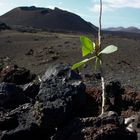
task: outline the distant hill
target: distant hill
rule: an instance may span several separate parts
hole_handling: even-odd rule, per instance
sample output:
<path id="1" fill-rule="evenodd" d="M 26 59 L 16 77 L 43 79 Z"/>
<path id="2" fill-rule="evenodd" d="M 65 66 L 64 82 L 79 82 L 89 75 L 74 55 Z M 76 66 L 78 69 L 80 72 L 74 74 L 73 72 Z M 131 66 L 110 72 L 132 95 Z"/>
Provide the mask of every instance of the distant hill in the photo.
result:
<path id="1" fill-rule="evenodd" d="M 105 29 L 103 30 L 108 31 L 116 31 L 123 32 L 136 33 L 140 33 L 140 29 L 139 29 L 135 27 L 132 26 L 127 28 L 121 27 L 113 27 Z"/>
<path id="2" fill-rule="evenodd" d="M 30 26 L 36 28 L 45 30 L 60 31 L 73 31 L 84 32 L 97 33 L 97 27 L 88 22 L 87 22 L 84 20 L 79 16 L 73 13 L 66 11 L 62 10 L 58 8 L 52 9 L 54 10 L 47 8 L 41 8 L 32 6 L 30 7 L 19 7 L 12 10 L 1 16 L 0 17 L 0 21 L 4 22 L 9 25 L 20 26 Z"/>

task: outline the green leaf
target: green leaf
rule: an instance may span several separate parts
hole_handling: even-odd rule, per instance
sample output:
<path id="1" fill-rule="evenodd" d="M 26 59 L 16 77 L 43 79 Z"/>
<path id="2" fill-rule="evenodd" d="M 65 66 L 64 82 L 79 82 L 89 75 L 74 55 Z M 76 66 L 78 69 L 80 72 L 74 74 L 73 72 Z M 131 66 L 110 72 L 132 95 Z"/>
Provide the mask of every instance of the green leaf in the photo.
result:
<path id="1" fill-rule="evenodd" d="M 95 43 L 90 40 L 90 39 L 85 36 L 80 36 L 80 40 L 82 45 L 82 56 L 84 56 L 88 55 L 88 54 L 93 52 L 95 48 Z"/>
<path id="2" fill-rule="evenodd" d="M 94 57 L 88 58 L 83 60 L 79 62 L 74 64 L 71 68 L 73 70 L 79 67 L 89 61 L 95 58 L 95 55 Z"/>
<path id="3" fill-rule="evenodd" d="M 108 46 L 102 50 L 99 54 L 109 54 L 114 52 L 118 50 L 118 48 L 117 47 L 113 45 L 110 45 Z"/>

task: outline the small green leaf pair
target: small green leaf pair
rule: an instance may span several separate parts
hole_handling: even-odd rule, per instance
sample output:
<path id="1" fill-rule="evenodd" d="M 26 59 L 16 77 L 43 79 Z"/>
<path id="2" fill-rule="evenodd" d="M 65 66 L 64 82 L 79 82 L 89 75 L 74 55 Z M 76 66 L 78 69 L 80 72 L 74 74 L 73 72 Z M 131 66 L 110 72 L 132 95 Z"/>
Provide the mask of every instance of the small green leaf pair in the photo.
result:
<path id="1" fill-rule="evenodd" d="M 102 50 L 100 52 L 98 51 L 99 49 L 97 48 L 98 44 L 96 44 L 90 40 L 90 39 L 85 36 L 81 36 L 80 39 L 82 46 L 82 56 L 84 57 L 88 55 L 89 54 L 93 54 L 93 57 L 87 58 L 73 65 L 72 68 L 73 70 L 79 67 L 84 64 L 93 59 L 97 59 L 95 61 L 95 70 L 96 68 L 99 60 L 100 61 L 101 61 L 100 56 L 102 54 L 109 54 L 114 52 L 118 50 L 118 48 L 116 46 L 112 45 L 110 45 L 106 47 Z"/>

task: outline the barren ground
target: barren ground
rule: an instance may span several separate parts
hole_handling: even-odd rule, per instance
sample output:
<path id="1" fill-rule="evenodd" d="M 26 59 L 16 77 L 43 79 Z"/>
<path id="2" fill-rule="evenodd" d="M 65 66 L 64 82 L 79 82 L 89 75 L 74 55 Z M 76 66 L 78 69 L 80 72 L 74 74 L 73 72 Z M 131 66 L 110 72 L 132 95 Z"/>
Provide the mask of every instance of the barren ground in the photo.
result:
<path id="1" fill-rule="evenodd" d="M 79 36 L 83 34 L 65 33 L 59 33 L 41 32 L 31 33 L 14 31 L 13 30 L 0 31 L 0 55 L 1 61 L 7 61 L 11 63 L 17 64 L 18 66 L 22 66 L 41 76 L 45 72 L 46 68 L 56 63 L 60 62 L 72 64 L 82 59 L 81 54 Z M 105 45 L 109 44 L 113 44 L 118 46 L 119 50 L 113 54 L 104 57 L 104 72 L 107 82 L 111 80 L 119 80 L 124 85 L 128 85 L 133 87 L 137 90 L 140 89 L 140 75 L 139 77 L 140 71 L 140 38 L 129 37 L 121 37 L 118 35 L 114 36 L 110 35 L 103 35 L 103 44 Z M 91 76 L 93 72 L 93 66 L 89 64 L 88 65 L 80 69 L 80 71 L 83 75 L 88 73 L 90 76 L 90 82 L 87 77 L 86 80 L 89 84 L 90 83 L 93 82 L 93 86 L 99 83 L 98 80 Z M 95 40 L 95 37 L 91 35 L 87 35 L 93 40 Z"/>

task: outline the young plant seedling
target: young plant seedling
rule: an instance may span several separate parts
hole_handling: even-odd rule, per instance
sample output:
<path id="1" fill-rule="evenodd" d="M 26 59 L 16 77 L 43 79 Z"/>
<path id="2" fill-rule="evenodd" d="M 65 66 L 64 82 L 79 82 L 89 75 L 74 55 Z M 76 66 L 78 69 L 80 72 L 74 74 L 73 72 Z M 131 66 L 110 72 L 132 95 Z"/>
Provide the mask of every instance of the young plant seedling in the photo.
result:
<path id="1" fill-rule="evenodd" d="M 103 114 L 105 110 L 104 107 L 105 109 L 105 99 L 106 101 L 105 94 L 105 82 L 103 73 L 103 69 L 102 68 L 103 64 L 102 57 L 100 57 L 104 54 L 109 54 L 114 52 L 117 51 L 118 48 L 116 46 L 112 45 L 110 45 L 106 47 L 102 50 L 101 45 L 101 27 L 102 23 L 101 25 L 102 13 L 102 0 L 98 0 L 100 1 L 100 7 L 99 22 L 98 35 L 98 39 L 97 43 L 92 42 L 89 38 L 85 36 L 81 36 L 80 39 L 82 46 L 82 56 L 84 57 L 88 55 L 88 54 L 92 54 L 92 56 L 81 61 L 73 65 L 72 68 L 73 70 L 92 60 L 95 59 L 95 71 L 97 68 L 98 63 L 100 67 L 101 76 L 101 80 L 102 94 L 102 109 L 101 114 Z"/>
<path id="2" fill-rule="evenodd" d="M 91 41 L 88 37 L 84 36 L 80 36 L 80 40 L 82 45 L 82 56 L 84 57 L 88 55 L 89 54 L 93 54 L 93 56 L 89 58 L 87 58 L 79 62 L 74 64 L 72 67 L 72 69 L 75 69 L 86 63 L 91 60 L 95 59 L 95 70 L 99 61 L 99 64 L 103 63 L 102 62 L 101 58 L 101 54 L 109 54 L 114 52 L 117 51 L 117 47 L 113 45 L 110 45 L 106 47 L 102 50 L 100 51 L 99 45 L 94 43 L 94 42 Z"/>
<path id="3" fill-rule="evenodd" d="M 110 54 L 116 51 L 117 51 L 118 48 L 116 46 L 112 45 L 110 45 L 106 47 L 102 50 L 101 51 L 98 43 L 98 42 L 96 43 L 92 42 L 88 37 L 84 36 L 80 36 L 80 39 L 82 46 L 81 45 L 82 55 L 84 57 L 88 55 L 88 54 L 92 54 L 92 56 L 88 58 L 86 58 L 79 62 L 74 64 L 72 67 L 73 70 L 80 67 L 81 66 L 90 61 L 94 59 L 95 60 L 94 63 L 95 61 L 94 67 L 95 65 L 95 70 L 97 69 L 97 65 L 101 66 L 100 67 L 101 73 L 101 80 L 103 81 L 102 84 L 102 95 L 103 93 L 102 98 L 102 114 L 104 113 L 105 99 L 104 90 L 105 90 L 104 86 L 105 88 L 104 82 L 103 71 L 101 70 L 102 68 L 102 60 L 101 58 L 102 54 Z"/>

